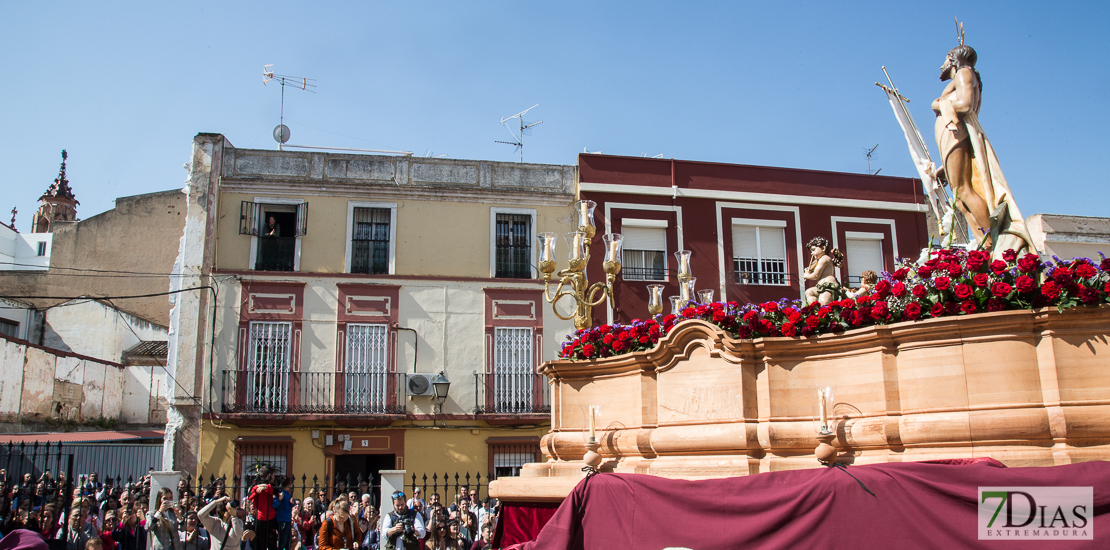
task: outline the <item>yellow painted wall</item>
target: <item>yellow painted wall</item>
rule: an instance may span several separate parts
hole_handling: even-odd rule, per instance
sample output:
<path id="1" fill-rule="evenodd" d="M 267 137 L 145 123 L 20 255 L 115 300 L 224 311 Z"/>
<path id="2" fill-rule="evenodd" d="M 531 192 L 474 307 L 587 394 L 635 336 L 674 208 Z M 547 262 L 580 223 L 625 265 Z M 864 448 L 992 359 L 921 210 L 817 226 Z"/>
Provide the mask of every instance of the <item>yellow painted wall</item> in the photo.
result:
<path id="1" fill-rule="evenodd" d="M 427 474 L 430 480 L 432 473 L 480 473 L 485 481 L 488 468 L 487 440 L 491 437 L 539 437 L 546 433 L 547 429 L 532 429 L 528 430 L 484 426 L 476 430 L 453 428 L 450 423 L 447 429 L 410 428 L 405 431 L 405 457 L 406 483 L 411 474 Z M 333 425 L 309 426 L 297 426 L 274 429 L 226 427 L 221 429 L 209 421 L 204 421 L 201 433 L 201 458 L 197 474 L 208 480 L 209 475 L 234 475 L 235 438 L 249 436 L 288 436 L 294 438 L 291 471 L 299 480 L 302 474 L 311 480 L 314 474 L 322 480 L 325 475 L 325 452 L 311 438 L 311 430 L 336 430 L 351 434 L 370 433 L 374 431 L 342 428 Z"/>
<path id="2" fill-rule="evenodd" d="M 491 209 L 495 207 L 533 208 L 537 211 L 536 232 L 554 232 L 560 235 L 571 230 L 568 206 L 539 206 L 506 201 L 499 204 L 451 201 L 383 200 L 397 205 L 396 256 L 395 272 L 399 275 L 425 275 L 490 278 L 491 235 L 490 230 Z M 348 203 L 352 201 L 370 201 L 372 197 L 359 198 L 288 195 L 280 198 L 306 200 L 309 204 L 307 233 L 301 240 L 300 272 L 343 273 L 346 254 Z M 246 194 L 224 193 L 220 195 L 217 237 L 217 268 L 232 270 L 249 270 L 251 236 L 239 235 L 239 221 L 242 201 L 252 202 L 265 194 Z"/>

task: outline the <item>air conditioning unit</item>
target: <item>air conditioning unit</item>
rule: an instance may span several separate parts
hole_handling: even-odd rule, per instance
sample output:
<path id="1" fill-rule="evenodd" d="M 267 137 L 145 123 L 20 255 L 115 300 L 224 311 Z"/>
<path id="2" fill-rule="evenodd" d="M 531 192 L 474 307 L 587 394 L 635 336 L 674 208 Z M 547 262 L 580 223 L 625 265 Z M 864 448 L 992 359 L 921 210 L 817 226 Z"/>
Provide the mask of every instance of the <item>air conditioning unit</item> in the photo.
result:
<path id="1" fill-rule="evenodd" d="M 425 374 L 406 374 L 406 384 L 407 392 L 410 397 L 417 396 L 429 396 L 434 395 L 434 391 L 432 383 L 432 376 Z"/>

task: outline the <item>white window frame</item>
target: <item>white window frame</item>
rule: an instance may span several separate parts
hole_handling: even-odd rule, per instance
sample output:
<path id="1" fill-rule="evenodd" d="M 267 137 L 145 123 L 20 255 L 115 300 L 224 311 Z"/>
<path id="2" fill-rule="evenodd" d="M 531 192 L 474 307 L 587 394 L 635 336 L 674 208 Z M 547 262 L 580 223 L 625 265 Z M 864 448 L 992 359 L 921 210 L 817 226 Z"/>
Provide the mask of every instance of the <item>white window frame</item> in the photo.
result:
<path id="1" fill-rule="evenodd" d="M 293 362 L 293 340 L 295 335 L 291 321 L 251 321 L 247 328 L 246 386 L 244 395 L 253 408 L 257 407 L 259 402 L 267 402 L 267 407 L 271 409 L 277 408 L 280 402 L 280 410 L 272 410 L 266 412 L 281 413 L 287 412 L 289 405 L 290 381 Z M 261 325 L 284 326 L 287 330 L 285 349 L 280 350 L 284 357 L 284 365 L 280 366 L 277 370 L 258 367 L 255 363 L 256 352 L 255 327 Z M 278 388 L 274 388 L 274 395 L 265 400 L 262 396 L 250 394 L 256 385 L 253 381 L 260 375 L 270 380 L 279 380 Z"/>
<path id="2" fill-rule="evenodd" d="M 650 282 L 667 282 L 669 279 L 668 267 L 669 263 L 667 244 L 667 230 L 669 227 L 669 221 L 667 220 L 628 218 L 621 218 L 621 228 L 630 227 L 656 229 L 664 229 L 664 234 L 662 255 L 663 253 L 663 277 L 660 279 L 650 279 L 646 278 L 640 279 L 629 279 L 627 280 Z"/>
<path id="3" fill-rule="evenodd" d="M 494 327 L 493 342 L 493 357 L 492 372 L 494 380 L 494 403 L 499 403 L 503 400 L 512 401 L 519 398 L 525 403 L 524 410 L 530 410 L 536 406 L 535 385 L 536 352 L 535 327 Z M 528 334 L 516 337 L 527 342 L 528 348 L 525 356 L 528 364 L 504 366 L 504 356 L 498 344 L 501 340 L 498 335 L 504 331 Z M 502 381 L 502 375 L 507 379 L 507 383 Z M 505 396 L 506 392 L 511 395 Z"/>
<path id="4" fill-rule="evenodd" d="M 726 262 L 726 251 L 724 246 L 725 232 L 724 226 L 725 220 L 724 209 L 735 209 L 778 212 L 786 212 L 792 215 L 794 222 L 794 234 L 795 250 L 799 251 L 796 255 L 797 268 L 794 281 L 790 284 L 799 283 L 799 297 L 804 300 L 805 285 L 802 279 L 803 263 L 801 228 L 800 209 L 796 206 L 774 205 L 717 201 L 715 205 L 717 229 L 717 242 L 719 280 L 721 296 L 726 296 L 728 278 L 727 273 L 731 262 Z M 786 252 L 789 256 L 789 246 Z"/>
<path id="5" fill-rule="evenodd" d="M 348 206 L 345 242 L 346 242 L 344 261 L 344 273 L 351 273 L 351 258 L 353 250 L 354 208 L 377 208 L 390 210 L 390 219 L 388 255 L 388 274 L 392 275 L 396 273 L 395 259 L 396 247 L 397 203 L 349 201 Z"/>
<path id="6" fill-rule="evenodd" d="M 296 199 L 265 197 L 254 197 L 253 202 L 257 204 L 274 204 L 298 206 L 307 203 L 302 199 Z M 259 236 L 251 235 L 250 256 L 248 270 L 254 270 L 257 262 L 258 244 Z M 300 266 L 302 243 L 303 236 L 295 236 L 294 266 L 293 271 L 300 272 Z"/>
<path id="7" fill-rule="evenodd" d="M 365 390 L 361 389 L 357 391 L 371 394 L 371 401 L 377 399 L 379 407 L 371 406 L 369 411 L 360 412 L 360 414 L 383 414 L 389 406 L 389 368 L 390 362 L 389 325 L 380 323 L 347 323 L 346 328 L 344 363 L 345 390 L 344 403 L 348 404 L 352 396 L 352 376 L 367 375 L 380 375 L 376 381 L 380 387 Z M 380 371 L 376 368 L 371 372 L 352 372 L 353 360 L 356 354 L 352 353 L 352 335 L 354 327 L 374 327 L 376 331 L 380 331 L 382 349 L 380 365 L 369 365 L 372 367 L 380 367 Z M 375 382 L 374 378 L 369 378 L 371 385 Z"/>
<path id="8" fill-rule="evenodd" d="M 879 272 L 885 270 L 885 253 L 883 243 L 885 237 L 884 233 L 845 231 L 845 249 L 844 251 L 847 256 L 846 262 L 851 262 L 851 256 L 848 250 L 848 241 L 856 240 L 859 241 L 877 241 L 879 244 L 879 255 L 880 263 Z M 843 266 L 847 272 L 849 284 L 856 284 L 851 281 L 852 275 L 847 263 Z"/>
<path id="9" fill-rule="evenodd" d="M 783 261 L 784 271 L 782 283 L 766 283 L 762 282 L 742 283 L 735 284 L 766 286 L 789 286 L 792 282 L 787 265 L 786 229 L 787 225 L 786 221 L 782 220 L 750 219 L 746 218 L 731 218 L 731 226 L 740 226 L 755 227 L 757 232 L 756 245 L 756 262 L 762 268 L 763 259 L 761 245 L 761 240 L 759 233 L 760 228 L 768 228 L 781 229 L 783 236 L 783 248 L 784 254 Z M 734 263 L 736 259 L 736 243 L 733 241 L 733 250 L 730 258 Z"/>
<path id="10" fill-rule="evenodd" d="M 489 256 L 490 278 L 496 278 L 496 220 L 498 214 L 505 214 L 526 215 L 530 216 L 529 242 L 531 246 L 531 253 L 530 262 L 532 279 L 538 278 L 537 269 L 537 249 L 538 245 L 536 241 L 537 229 L 537 209 L 518 208 L 491 207 L 490 214 L 489 245 Z"/>

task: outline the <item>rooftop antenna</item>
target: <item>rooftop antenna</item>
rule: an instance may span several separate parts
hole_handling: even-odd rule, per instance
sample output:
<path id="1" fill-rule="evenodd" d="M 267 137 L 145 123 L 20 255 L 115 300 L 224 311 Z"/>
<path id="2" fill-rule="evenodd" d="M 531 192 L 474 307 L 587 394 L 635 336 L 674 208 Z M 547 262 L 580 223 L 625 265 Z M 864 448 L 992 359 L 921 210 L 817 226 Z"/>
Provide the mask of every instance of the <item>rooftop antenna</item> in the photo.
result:
<path id="1" fill-rule="evenodd" d="M 531 123 L 526 123 L 522 116 L 529 111 L 539 106 L 539 103 L 516 114 L 507 117 L 501 118 L 500 123 L 509 131 L 514 141 L 505 141 L 495 140 L 496 143 L 512 145 L 520 152 L 520 162 L 523 162 L 523 138 L 526 133 L 530 134 L 529 129 L 542 123 L 542 120 Z M 505 123 L 515 118 L 519 120 L 519 136 Z"/>
<path id="2" fill-rule="evenodd" d="M 881 168 L 871 173 L 871 162 L 874 157 L 874 151 L 877 149 L 878 145 L 877 143 L 875 146 L 866 151 L 865 155 L 867 159 L 868 165 L 867 173 L 870 175 L 877 175 L 881 172 Z"/>
<path id="3" fill-rule="evenodd" d="M 263 84 L 266 85 L 271 81 L 275 81 L 279 83 L 281 87 L 281 109 L 280 113 L 279 124 L 274 130 L 273 134 L 274 138 L 279 144 L 279 150 L 282 150 L 283 144 L 287 142 L 291 135 L 289 128 L 283 124 L 284 98 L 284 90 L 287 85 L 293 86 L 308 92 L 315 93 L 315 79 L 286 75 L 275 74 L 272 69 L 273 64 L 268 64 L 263 66 Z"/>

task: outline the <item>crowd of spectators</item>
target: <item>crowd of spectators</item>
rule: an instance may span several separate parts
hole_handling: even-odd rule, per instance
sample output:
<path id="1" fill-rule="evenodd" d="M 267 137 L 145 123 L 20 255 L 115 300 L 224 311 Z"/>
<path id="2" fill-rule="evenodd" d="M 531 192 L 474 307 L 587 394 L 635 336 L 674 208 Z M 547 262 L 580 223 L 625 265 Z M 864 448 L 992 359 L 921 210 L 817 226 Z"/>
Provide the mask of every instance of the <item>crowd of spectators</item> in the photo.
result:
<path id="1" fill-rule="evenodd" d="M 294 480 L 262 465 L 251 485 L 240 492 L 220 478 L 195 488 L 182 479 L 175 490 L 163 486 L 152 495 L 150 474 L 136 482 L 120 483 L 91 474 L 71 484 L 62 473 L 54 477 L 47 471 L 36 480 L 30 473 L 10 481 L 6 471 L 0 469 L 0 534 L 6 535 L 19 529 L 39 534 L 54 549 L 87 550 L 488 550 L 500 507 L 493 499 L 479 500 L 477 490 L 462 485 L 447 505 L 436 492 L 424 498 L 420 487 L 413 489 L 410 497 L 400 490 L 391 495 L 394 511 L 381 518 L 366 483 L 350 487 L 339 481 L 331 492 L 313 487 L 299 487 L 300 499 L 294 497 Z"/>

